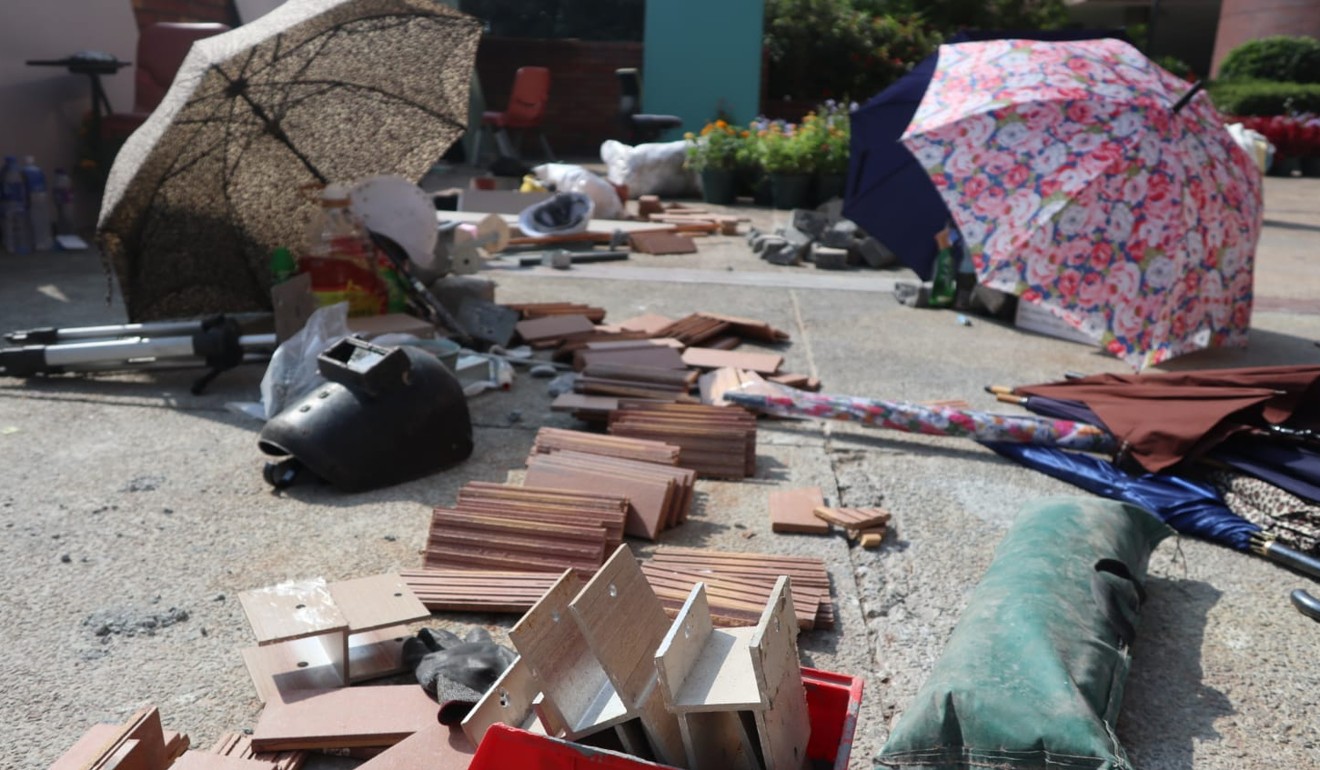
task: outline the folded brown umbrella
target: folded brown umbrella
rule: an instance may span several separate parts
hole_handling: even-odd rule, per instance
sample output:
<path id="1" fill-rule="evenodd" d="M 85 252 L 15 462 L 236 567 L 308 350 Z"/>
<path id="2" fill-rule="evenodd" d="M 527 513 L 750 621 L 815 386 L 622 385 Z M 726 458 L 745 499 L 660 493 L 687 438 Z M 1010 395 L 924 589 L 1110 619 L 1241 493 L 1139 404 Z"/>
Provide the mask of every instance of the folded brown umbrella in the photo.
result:
<path id="1" fill-rule="evenodd" d="M 1316 399 L 1320 394 L 1320 366 L 1279 366 L 1177 372 L 1145 375 L 1104 374 L 1052 383 L 1016 387 L 1015 394 L 1079 402 L 1093 411 L 1108 430 L 1124 444 L 1123 452 L 1149 471 L 1158 472 L 1186 459 L 1197 457 L 1234 433 L 1277 426 L 1306 429 L 1318 426 Z"/>

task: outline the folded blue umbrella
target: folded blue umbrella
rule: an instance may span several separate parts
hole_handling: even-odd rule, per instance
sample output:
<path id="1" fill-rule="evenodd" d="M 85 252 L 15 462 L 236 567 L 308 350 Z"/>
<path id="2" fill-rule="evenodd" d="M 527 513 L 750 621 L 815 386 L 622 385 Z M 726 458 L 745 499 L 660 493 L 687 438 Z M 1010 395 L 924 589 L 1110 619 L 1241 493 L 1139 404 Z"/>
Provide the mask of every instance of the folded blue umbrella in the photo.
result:
<path id="1" fill-rule="evenodd" d="M 1208 485 L 1164 473 L 1133 475 L 1096 456 L 1068 452 L 1052 447 L 999 442 L 982 442 L 997 453 L 1020 464 L 1104 497 L 1134 504 L 1144 509 L 1180 533 L 1197 537 L 1242 551 L 1249 551 L 1251 544 L 1251 534 L 1262 529 L 1228 509 L 1214 488 Z"/>

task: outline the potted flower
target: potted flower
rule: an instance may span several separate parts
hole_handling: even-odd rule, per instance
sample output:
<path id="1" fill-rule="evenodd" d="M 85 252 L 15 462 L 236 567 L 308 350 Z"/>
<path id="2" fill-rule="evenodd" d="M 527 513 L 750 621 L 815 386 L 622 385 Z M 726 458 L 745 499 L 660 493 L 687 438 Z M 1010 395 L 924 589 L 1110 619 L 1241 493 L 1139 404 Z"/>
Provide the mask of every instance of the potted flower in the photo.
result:
<path id="1" fill-rule="evenodd" d="M 699 135 L 687 133 L 687 166 L 700 175 L 704 201 L 709 203 L 728 204 L 733 202 L 736 191 L 736 173 L 739 159 L 747 139 L 747 132 L 722 120 L 718 120 L 703 127 Z"/>
<path id="2" fill-rule="evenodd" d="M 815 197 L 819 203 L 844 195 L 849 161 L 850 143 L 850 115 L 845 105 L 829 100 L 821 108 L 818 114 L 808 116 L 804 120 L 804 128 L 811 133 L 818 148 Z"/>
<path id="3" fill-rule="evenodd" d="M 758 134 L 758 153 L 761 165 L 769 177 L 774 208 L 791 209 L 805 206 L 809 199 L 813 175 L 817 166 L 817 151 L 811 134 L 801 131 L 793 124 L 774 122 Z"/>

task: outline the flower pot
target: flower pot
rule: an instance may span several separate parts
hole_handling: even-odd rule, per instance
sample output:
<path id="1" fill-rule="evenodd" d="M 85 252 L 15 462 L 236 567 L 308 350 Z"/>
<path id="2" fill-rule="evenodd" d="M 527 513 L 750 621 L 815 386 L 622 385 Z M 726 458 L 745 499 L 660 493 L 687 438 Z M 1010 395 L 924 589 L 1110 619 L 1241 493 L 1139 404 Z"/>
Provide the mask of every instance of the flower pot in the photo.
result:
<path id="1" fill-rule="evenodd" d="M 1296 172 L 1301 171 L 1301 159 L 1296 157 L 1289 157 L 1276 154 L 1268 172 L 1270 176 L 1287 177 L 1291 177 Z"/>
<path id="2" fill-rule="evenodd" d="M 709 203 L 725 205 L 732 203 L 735 199 L 737 182 L 735 172 L 729 169 L 713 169 L 707 168 L 700 172 L 703 200 Z"/>
<path id="3" fill-rule="evenodd" d="M 1301 159 L 1301 171 L 1303 176 L 1310 177 L 1320 177 L 1320 156 L 1309 156 Z"/>
<path id="4" fill-rule="evenodd" d="M 769 175 L 772 194 L 773 206 L 777 209 L 785 210 L 804 207 L 808 204 L 811 191 L 812 175 L 801 173 L 793 173 L 771 172 Z"/>
<path id="5" fill-rule="evenodd" d="M 845 192 L 847 175 L 840 173 L 818 173 L 815 178 L 815 199 L 818 204 L 824 203 L 834 198 L 842 198 Z"/>
<path id="6" fill-rule="evenodd" d="M 756 205 L 769 206 L 773 204 L 773 195 L 770 176 L 764 172 L 760 172 L 753 182 L 753 201 Z"/>

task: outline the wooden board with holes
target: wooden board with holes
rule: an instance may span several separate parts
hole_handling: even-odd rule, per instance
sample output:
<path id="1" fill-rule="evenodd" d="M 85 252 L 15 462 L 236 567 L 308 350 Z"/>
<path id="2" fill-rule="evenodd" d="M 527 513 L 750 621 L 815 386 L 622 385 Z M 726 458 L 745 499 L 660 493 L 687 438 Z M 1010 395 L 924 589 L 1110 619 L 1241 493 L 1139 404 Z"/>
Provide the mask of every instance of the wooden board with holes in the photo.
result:
<path id="1" fill-rule="evenodd" d="M 532 676 L 529 664 L 520 656 L 506 669 L 462 720 L 461 729 L 473 745 L 479 745 L 487 730 L 494 724 L 504 724 L 525 729 L 530 729 L 540 725 L 532 707 L 540 693 L 540 688 L 536 678 Z"/>
<path id="2" fill-rule="evenodd" d="M 797 634 L 791 631 L 792 613 L 791 578 L 781 577 L 750 642 L 753 652 L 753 667 L 759 688 L 765 700 L 765 708 L 755 711 L 757 732 L 760 737 L 765 770 L 799 770 L 803 767 L 811 729 L 797 648 Z"/>
<path id="3" fill-rule="evenodd" d="M 374 630 L 429 619 L 430 613 L 411 592 L 399 574 L 388 573 L 379 575 L 328 583 L 328 589 L 336 605 L 347 621 L 351 633 Z"/>
<path id="4" fill-rule="evenodd" d="M 569 606 L 584 584 L 580 575 L 566 572 L 531 610 L 509 631 L 509 637 L 544 696 L 538 708 L 548 716 L 542 720 L 564 727 L 565 737 L 575 739 L 608 729 L 635 716 L 629 706 L 620 698 L 610 679 L 587 645 L 580 628 L 573 619 Z"/>
<path id="5" fill-rule="evenodd" d="M 689 347 L 682 353 L 682 361 L 689 366 L 704 369 L 715 369 L 727 367 L 753 371 L 761 374 L 772 375 L 778 371 L 783 362 L 783 356 L 778 354 L 753 352 L 741 350 L 726 350 L 698 347 Z"/>
<path id="6" fill-rule="evenodd" d="M 325 580 L 318 578 L 313 580 L 293 581 L 238 593 L 240 602 L 259 645 L 333 632 L 347 632 L 349 624 L 336 604 Z"/>
<path id="7" fill-rule="evenodd" d="M 669 621 L 629 547 L 624 545 L 619 547 L 570 603 L 569 608 L 591 653 L 609 678 L 620 698 L 636 712 L 658 760 L 666 764 L 682 764 L 685 756 L 677 718 L 665 709 L 662 694 L 656 685 L 657 673 L 654 661 L 655 652 L 668 631 Z"/>
<path id="8" fill-rule="evenodd" d="M 784 533 L 827 534 L 830 528 L 827 522 L 815 516 L 814 509 L 824 506 L 824 499 L 819 486 L 771 491 L 769 498 L 769 514 L 773 533 Z"/>
<path id="9" fill-rule="evenodd" d="M 861 530 L 882 527 L 889 522 L 891 515 L 888 511 L 880 508 L 840 508 L 821 506 L 813 510 L 814 515 L 823 520 L 849 530 Z"/>
<path id="10" fill-rule="evenodd" d="M 278 693 L 268 701 L 253 731 L 252 746 L 255 751 L 315 750 L 391 746 L 419 731 L 436 724 L 438 705 L 416 683 L 409 685 L 359 686 L 328 690 L 314 690 L 285 694 Z"/>

